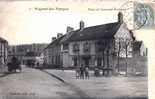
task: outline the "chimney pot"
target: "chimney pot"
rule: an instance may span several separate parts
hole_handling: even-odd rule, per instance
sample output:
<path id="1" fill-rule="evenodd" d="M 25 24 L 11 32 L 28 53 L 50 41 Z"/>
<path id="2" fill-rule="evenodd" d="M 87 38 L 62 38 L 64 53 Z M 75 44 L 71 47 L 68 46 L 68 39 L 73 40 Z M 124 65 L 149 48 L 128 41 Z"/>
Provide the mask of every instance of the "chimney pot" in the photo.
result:
<path id="1" fill-rule="evenodd" d="M 55 39 L 56 41 L 56 37 L 52 37 L 52 43 Z"/>
<path id="2" fill-rule="evenodd" d="M 57 33 L 57 38 L 59 38 L 64 35 L 61 33 Z"/>
<path id="3" fill-rule="evenodd" d="M 118 15 L 118 21 L 119 23 L 123 23 L 123 16 L 122 12 L 119 12 Z"/>
<path id="4" fill-rule="evenodd" d="M 84 25 L 84 21 L 81 20 L 79 26 L 80 24 L 80 30 L 84 28 L 85 26 Z"/>
<path id="5" fill-rule="evenodd" d="M 66 32 L 68 33 L 74 30 L 74 28 L 69 26 L 67 26 L 67 28 Z"/>

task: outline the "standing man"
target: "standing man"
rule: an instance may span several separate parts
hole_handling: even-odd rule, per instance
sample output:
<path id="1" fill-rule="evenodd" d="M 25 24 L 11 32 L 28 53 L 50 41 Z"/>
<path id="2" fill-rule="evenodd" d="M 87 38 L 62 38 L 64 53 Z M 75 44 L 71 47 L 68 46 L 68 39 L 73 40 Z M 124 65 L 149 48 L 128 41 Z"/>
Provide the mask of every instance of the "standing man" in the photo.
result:
<path id="1" fill-rule="evenodd" d="M 83 79 L 84 79 L 84 73 L 85 69 L 83 65 L 83 63 L 80 68 L 80 78 Z"/>

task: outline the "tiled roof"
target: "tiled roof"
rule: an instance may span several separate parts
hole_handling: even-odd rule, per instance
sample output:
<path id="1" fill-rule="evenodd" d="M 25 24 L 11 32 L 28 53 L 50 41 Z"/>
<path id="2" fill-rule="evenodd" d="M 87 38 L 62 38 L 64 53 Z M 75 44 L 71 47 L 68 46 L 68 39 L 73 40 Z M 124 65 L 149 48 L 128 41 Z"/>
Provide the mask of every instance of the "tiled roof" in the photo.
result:
<path id="1" fill-rule="evenodd" d="M 85 28 L 81 30 L 80 29 L 78 30 L 72 31 L 75 33 L 71 33 L 73 34 L 65 41 L 76 41 L 89 40 L 93 40 L 106 38 L 110 38 L 114 37 L 115 34 L 119 28 L 121 24 L 118 22 L 114 22 L 116 23 L 111 23 L 107 24 L 99 25 Z"/>
<path id="2" fill-rule="evenodd" d="M 59 44 L 62 39 L 65 35 L 64 35 L 60 37 L 51 42 L 44 50 L 48 48 L 52 47 Z"/>
<path id="3" fill-rule="evenodd" d="M 63 38 L 61 39 L 60 43 L 66 43 L 66 42 L 74 33 L 74 31 L 72 31 L 70 32 L 65 34 Z"/>

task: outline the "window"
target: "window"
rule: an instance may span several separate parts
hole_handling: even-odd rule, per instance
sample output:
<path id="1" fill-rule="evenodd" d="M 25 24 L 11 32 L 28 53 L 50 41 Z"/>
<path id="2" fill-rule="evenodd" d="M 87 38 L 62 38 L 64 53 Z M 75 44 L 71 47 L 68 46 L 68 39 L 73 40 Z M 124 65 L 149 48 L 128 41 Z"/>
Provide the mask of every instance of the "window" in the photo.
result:
<path id="1" fill-rule="evenodd" d="M 73 52 L 78 52 L 79 50 L 79 44 L 75 43 L 74 45 L 73 43 Z"/>
<path id="2" fill-rule="evenodd" d="M 102 52 L 106 49 L 107 45 L 107 42 L 104 40 L 100 40 L 95 43 L 96 51 L 97 52 Z"/>
<path id="3" fill-rule="evenodd" d="M 78 61 L 77 57 L 73 57 L 73 66 L 77 66 L 78 65 Z"/>
<path id="4" fill-rule="evenodd" d="M 63 50 L 68 50 L 68 44 L 63 44 Z"/>
<path id="5" fill-rule="evenodd" d="M 83 51 L 86 52 L 90 52 L 90 43 L 86 42 L 87 43 L 84 43 L 83 47 Z"/>

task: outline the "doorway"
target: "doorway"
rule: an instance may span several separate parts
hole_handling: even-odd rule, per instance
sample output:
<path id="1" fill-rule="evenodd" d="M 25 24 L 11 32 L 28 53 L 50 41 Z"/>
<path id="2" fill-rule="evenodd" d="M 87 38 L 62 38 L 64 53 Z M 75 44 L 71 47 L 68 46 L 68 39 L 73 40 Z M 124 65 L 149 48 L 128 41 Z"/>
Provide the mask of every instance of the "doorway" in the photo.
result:
<path id="1" fill-rule="evenodd" d="M 90 62 L 90 57 L 83 57 L 84 66 L 88 66 L 89 68 Z"/>

